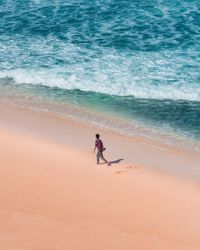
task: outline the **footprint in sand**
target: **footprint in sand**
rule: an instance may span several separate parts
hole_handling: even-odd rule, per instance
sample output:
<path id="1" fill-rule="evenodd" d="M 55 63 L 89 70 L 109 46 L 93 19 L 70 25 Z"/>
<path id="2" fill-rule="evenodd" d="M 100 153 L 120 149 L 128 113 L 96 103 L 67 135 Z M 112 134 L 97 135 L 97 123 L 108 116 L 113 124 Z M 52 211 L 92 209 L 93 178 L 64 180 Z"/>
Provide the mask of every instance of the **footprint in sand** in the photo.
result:
<path id="1" fill-rule="evenodd" d="M 119 170 L 114 172 L 116 173 L 114 174 L 121 174 L 127 172 L 126 170 Z"/>
<path id="2" fill-rule="evenodd" d="M 121 174 L 127 172 L 129 171 L 127 170 L 136 169 L 140 169 L 140 167 L 138 166 L 134 166 L 128 165 L 130 166 L 124 166 L 125 170 L 121 170 L 115 171 L 115 174 Z"/>
<path id="3" fill-rule="evenodd" d="M 127 166 L 124 168 L 129 169 L 139 169 L 141 167 L 137 166 Z"/>

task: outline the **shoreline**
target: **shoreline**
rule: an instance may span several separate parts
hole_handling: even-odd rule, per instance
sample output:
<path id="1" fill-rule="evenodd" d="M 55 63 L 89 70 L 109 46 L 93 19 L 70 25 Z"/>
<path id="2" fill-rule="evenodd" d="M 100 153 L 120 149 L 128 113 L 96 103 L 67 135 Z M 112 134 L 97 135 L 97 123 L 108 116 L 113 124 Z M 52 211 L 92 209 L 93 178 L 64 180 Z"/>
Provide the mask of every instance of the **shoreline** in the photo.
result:
<path id="1" fill-rule="evenodd" d="M 12 93 L 11 95 L 6 97 L 4 96 L 1 97 L 1 104 L 8 106 L 8 105 L 13 106 L 13 104 L 17 107 L 23 109 L 28 109 L 31 111 L 35 111 L 39 113 L 45 113 L 61 119 L 70 120 L 74 120 L 79 123 L 88 126 L 99 128 L 114 134 L 119 135 L 123 138 L 127 138 L 129 140 L 137 141 L 146 144 L 150 144 L 156 147 L 162 148 L 166 150 L 184 151 L 193 154 L 199 154 L 200 146 L 200 141 L 193 138 L 193 136 L 185 135 L 183 131 L 179 132 L 165 130 L 164 128 L 160 128 L 150 124 L 147 126 L 143 121 L 142 123 L 137 119 L 131 122 L 130 118 L 126 118 L 122 116 L 118 116 L 111 112 L 105 112 L 105 110 L 97 110 L 94 106 L 94 108 L 89 107 L 69 101 L 64 102 L 57 100 L 53 100 L 53 95 L 48 101 L 45 96 L 44 100 L 37 94 L 30 92 L 28 96 L 21 93 L 16 94 Z"/>
<path id="2" fill-rule="evenodd" d="M 148 167 L 154 170 L 169 174 L 175 175 L 179 177 L 193 180 L 198 182 L 200 179 L 200 158 L 199 154 L 192 152 L 178 149 L 175 147 L 168 147 L 162 144 L 155 144 L 150 141 L 143 138 L 125 136 L 115 131 L 99 127 L 95 125 L 82 122 L 78 120 L 57 116 L 53 113 L 37 111 L 11 105 L 1 105 L 0 110 L 0 128 L 9 129 L 29 135 L 31 134 L 35 136 L 54 141 L 58 143 L 70 145 L 83 149 L 87 148 L 88 150 L 92 150 L 94 146 L 94 136 L 97 132 L 101 134 L 105 140 L 104 144 L 107 149 L 106 153 L 111 157 L 116 158 L 124 158 L 126 162 L 140 164 Z M 146 157 L 143 159 L 143 152 L 146 152 Z M 171 166 L 168 165 L 168 159 L 171 163 Z M 162 162 L 159 158 L 163 159 Z"/>
<path id="3" fill-rule="evenodd" d="M 199 179 L 194 181 L 185 176 L 177 175 L 165 169 L 159 169 L 159 162 L 154 159 L 155 154 L 167 165 L 175 165 L 180 164 L 180 157 L 185 165 L 190 161 L 190 168 L 195 166 L 194 158 L 190 155 L 186 155 L 179 152 L 164 151 L 150 146 L 128 141 L 107 132 L 100 131 L 106 147 L 105 156 L 116 160 L 124 155 L 124 160 L 117 164 L 96 166 L 95 156 L 92 152 L 95 129 L 85 125 L 81 125 L 75 121 L 69 121 L 46 115 L 14 108 L 0 109 L 0 140 L 0 167 L 1 171 L 0 182 L 0 214 L 1 218 L 0 227 L 0 248 L 7 250 L 13 249 L 42 250 L 46 249 L 97 250 L 127 250 L 131 249 L 168 250 L 200 250 L 199 234 L 200 230 L 200 198 Z"/>

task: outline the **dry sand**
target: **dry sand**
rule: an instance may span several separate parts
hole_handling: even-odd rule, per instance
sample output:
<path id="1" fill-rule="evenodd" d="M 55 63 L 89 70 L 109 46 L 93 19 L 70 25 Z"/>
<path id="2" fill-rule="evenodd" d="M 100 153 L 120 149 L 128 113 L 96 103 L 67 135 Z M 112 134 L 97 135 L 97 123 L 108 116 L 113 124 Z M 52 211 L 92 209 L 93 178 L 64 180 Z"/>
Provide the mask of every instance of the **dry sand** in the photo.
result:
<path id="1" fill-rule="evenodd" d="M 0 172 L 0 250 L 95 250 L 169 250 L 173 249 L 188 250 L 195 250 L 200 249 L 200 193 L 198 169 L 199 158 L 183 153 L 154 148 L 150 145 L 137 142 L 130 142 L 111 133 L 106 132 L 104 136 L 107 149 L 106 155 L 114 160 L 124 157 L 124 161 L 109 167 L 103 164 L 98 166 L 95 163 L 95 156 L 92 152 L 93 146 L 93 135 L 96 129 L 85 125 L 82 126 L 74 122 L 65 121 L 49 116 L 7 107 L 0 110 L 1 119 L 0 124 Z M 185 178 L 188 172 L 193 172 L 189 179 Z M 184 171 L 182 177 L 180 169 L 182 164 Z M 172 171 L 174 165 L 177 165 L 176 171 Z M 171 170 L 167 173 L 167 164 Z M 158 170 L 161 165 L 162 171 Z M 68 130 L 67 139 L 65 136 Z M 150 163 L 145 165 L 145 161 Z"/>

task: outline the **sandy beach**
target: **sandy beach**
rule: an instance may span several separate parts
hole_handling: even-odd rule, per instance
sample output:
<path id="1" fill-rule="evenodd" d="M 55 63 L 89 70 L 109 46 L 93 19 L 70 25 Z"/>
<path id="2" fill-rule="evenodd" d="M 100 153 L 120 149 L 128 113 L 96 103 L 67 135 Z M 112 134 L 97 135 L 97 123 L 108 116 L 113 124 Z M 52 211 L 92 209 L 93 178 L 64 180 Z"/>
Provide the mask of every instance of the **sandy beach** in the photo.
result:
<path id="1" fill-rule="evenodd" d="M 92 250 L 128 250 L 132 249 L 143 250 L 169 250 L 173 249 L 188 250 L 195 250 L 200 249 L 200 189 L 199 185 L 200 177 L 200 160 L 198 156 L 183 152 L 155 147 L 150 144 L 127 139 L 103 129 L 98 130 L 94 127 L 36 112 L 2 105 L 0 109 L 0 150 L 1 154 L 0 161 L 0 249 L 5 250 Z M 92 151 L 94 144 L 94 132 L 100 132 L 106 147 L 105 156 L 114 163 L 109 167 L 104 164 L 96 165 L 95 156 Z"/>
<path id="2" fill-rule="evenodd" d="M 92 1 L 82 0 L 78 1 L 20 0 L 16 1 L 2 0 L 0 8 L 0 210 L 0 250 L 200 250 L 200 17 L 200 0 L 163 1 L 97 0 Z M 103 142 L 97 155 L 94 149 L 97 133 Z M 96 164 L 102 148 L 106 163 Z"/>

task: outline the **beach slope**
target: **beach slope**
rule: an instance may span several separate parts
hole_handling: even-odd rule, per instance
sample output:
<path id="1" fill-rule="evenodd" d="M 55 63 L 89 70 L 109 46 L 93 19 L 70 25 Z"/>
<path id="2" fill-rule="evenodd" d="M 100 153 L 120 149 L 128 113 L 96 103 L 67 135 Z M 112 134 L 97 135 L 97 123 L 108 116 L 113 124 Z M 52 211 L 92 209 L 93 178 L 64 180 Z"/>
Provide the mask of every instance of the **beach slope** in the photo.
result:
<path id="1" fill-rule="evenodd" d="M 122 162 L 111 166 L 95 164 L 95 157 L 91 151 L 69 145 L 65 145 L 54 141 L 23 133 L 9 130 L 0 129 L 0 150 L 1 154 L 0 163 L 0 249 L 9 250 L 14 249 L 43 250 L 70 249 L 74 250 L 101 249 L 116 250 L 120 249 L 155 250 L 166 249 L 195 250 L 200 249 L 200 192 L 198 183 L 184 180 L 174 176 L 153 171 L 141 165 Z"/>

